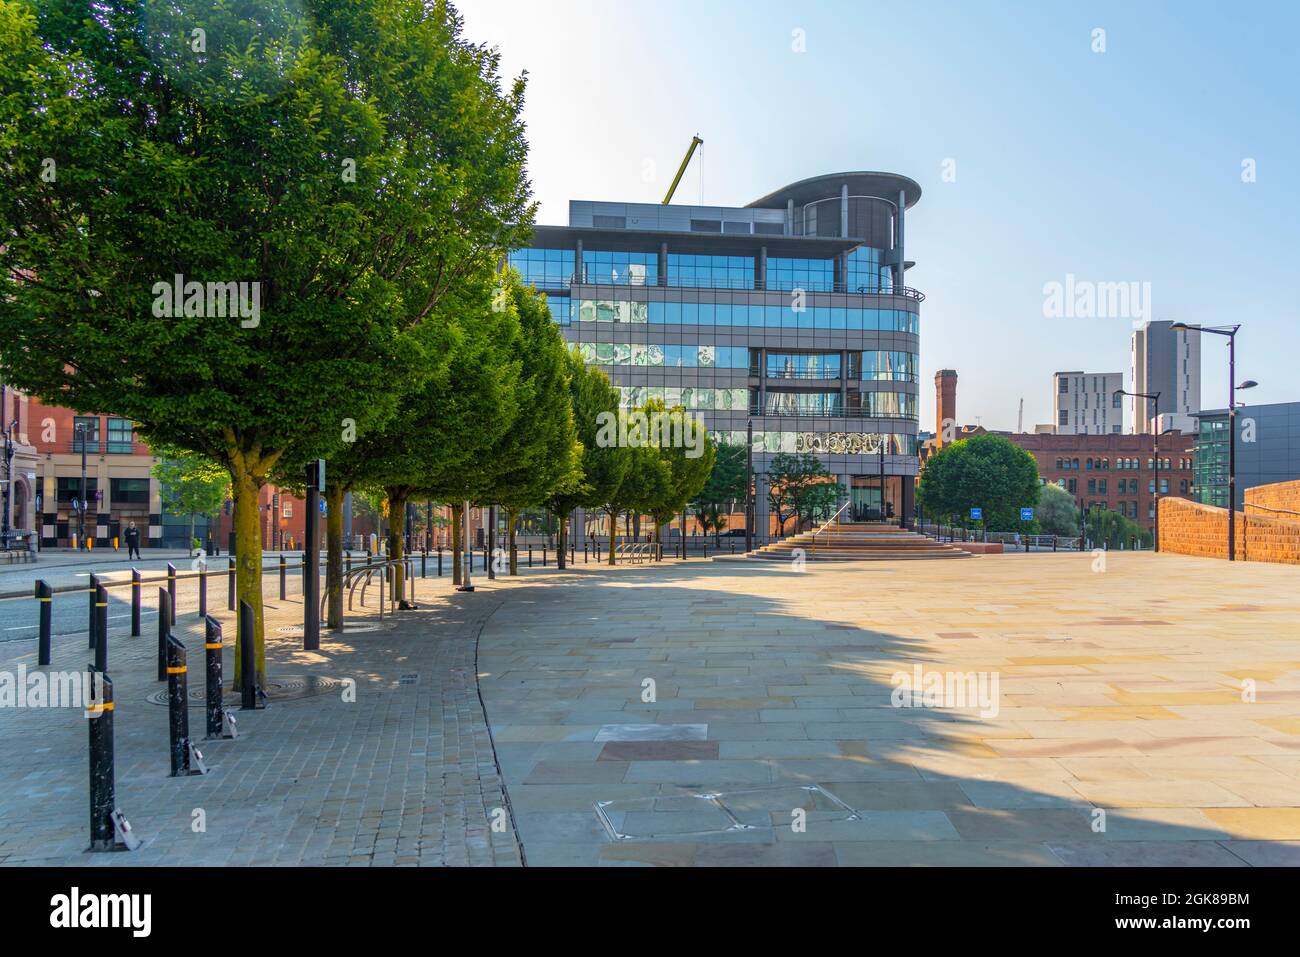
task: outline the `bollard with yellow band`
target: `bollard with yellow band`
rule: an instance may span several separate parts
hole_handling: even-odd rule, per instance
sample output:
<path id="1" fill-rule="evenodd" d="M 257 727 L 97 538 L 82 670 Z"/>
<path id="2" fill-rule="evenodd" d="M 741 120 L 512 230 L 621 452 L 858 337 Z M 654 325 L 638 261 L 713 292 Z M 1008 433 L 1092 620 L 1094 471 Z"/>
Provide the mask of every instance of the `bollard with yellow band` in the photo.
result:
<path id="1" fill-rule="evenodd" d="M 185 646 L 170 633 L 166 641 L 171 769 L 171 776 L 188 776 L 208 773 L 201 754 L 193 745 L 189 737 L 187 671 Z"/>
<path id="2" fill-rule="evenodd" d="M 114 552 L 118 552 L 120 547 L 120 543 L 119 536 L 113 536 L 112 541 L 112 547 Z"/>
<path id="3" fill-rule="evenodd" d="M 103 584 L 97 584 L 94 593 L 95 600 L 96 634 L 96 651 L 95 655 L 96 669 L 102 673 L 106 673 L 108 669 L 108 595 L 106 588 Z"/>
<path id="4" fill-rule="evenodd" d="M 52 588 L 45 580 L 38 580 L 35 585 L 35 595 L 39 608 L 38 666 L 47 666 L 51 664 L 52 599 Z"/>
<path id="5" fill-rule="evenodd" d="M 114 711 L 113 683 L 109 677 L 101 672 L 91 672 L 92 692 L 87 711 L 87 723 L 89 731 L 90 807 L 90 852 L 135 850 L 140 843 L 121 811 L 116 807 L 115 790 L 115 764 L 113 731 Z"/>
<path id="6" fill-rule="evenodd" d="M 235 717 L 223 707 L 223 632 L 221 624 L 208 615 L 205 619 L 206 688 L 205 704 L 206 718 L 206 739 L 225 738 L 234 739 L 237 735 Z"/>

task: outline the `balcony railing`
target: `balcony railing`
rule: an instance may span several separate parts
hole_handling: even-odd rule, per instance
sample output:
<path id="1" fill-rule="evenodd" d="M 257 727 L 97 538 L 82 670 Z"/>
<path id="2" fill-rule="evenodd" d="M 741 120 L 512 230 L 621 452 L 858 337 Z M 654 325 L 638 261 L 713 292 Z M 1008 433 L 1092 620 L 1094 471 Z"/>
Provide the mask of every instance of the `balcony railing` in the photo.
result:
<path id="1" fill-rule="evenodd" d="M 917 416 L 900 413 L 874 413 L 859 406 L 851 405 L 846 407 L 819 411 L 775 409 L 762 410 L 757 403 L 750 403 L 748 415 L 771 417 L 803 417 L 862 418 L 913 421 L 918 421 Z"/>
<path id="2" fill-rule="evenodd" d="M 923 293 L 911 287 L 882 288 L 878 286 L 846 283 L 842 281 L 832 282 L 817 282 L 804 285 L 768 285 L 758 279 L 670 277 L 664 282 L 651 281 L 647 278 L 627 277 L 626 281 L 608 281 L 599 277 L 587 278 L 586 274 L 575 274 L 570 277 L 569 285 L 584 285 L 711 289 L 728 289 L 758 291 L 793 291 L 798 288 L 806 292 L 828 292 L 880 296 L 894 296 L 921 302 L 926 298 Z"/>

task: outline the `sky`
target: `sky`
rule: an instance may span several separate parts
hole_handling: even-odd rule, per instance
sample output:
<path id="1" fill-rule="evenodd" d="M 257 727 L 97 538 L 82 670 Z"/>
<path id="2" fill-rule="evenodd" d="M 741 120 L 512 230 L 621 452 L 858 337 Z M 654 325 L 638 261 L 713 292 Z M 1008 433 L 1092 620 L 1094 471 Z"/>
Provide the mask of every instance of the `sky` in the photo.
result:
<path id="1" fill-rule="evenodd" d="M 823 173 L 873 169 L 909 175 L 923 187 L 907 218 L 908 285 L 921 290 L 921 428 L 934 428 L 934 371 L 958 369 L 958 420 L 1014 430 L 1023 398 L 1025 430 L 1052 420 L 1052 374 L 1057 371 L 1123 372 L 1129 389 L 1129 342 L 1135 317 L 1242 327 L 1237 344 L 1237 379 L 1260 382 L 1245 398 L 1251 404 L 1300 400 L 1295 364 L 1300 336 L 1300 88 L 1293 39 L 1300 30 L 1300 2 L 1062 2 L 791 0 L 458 0 L 468 40 L 498 48 L 506 77 L 528 71 L 526 119 L 539 224 L 566 224 L 569 199 L 660 202 L 694 133 L 706 142 L 679 187 L 676 201 L 740 207 L 788 183 Z M 1079 282 L 1149 284 L 1149 311 L 1122 316 L 1047 316 L 1045 286 Z M 1228 387 L 1225 338 L 1203 336 L 1203 407 L 1225 407 Z"/>

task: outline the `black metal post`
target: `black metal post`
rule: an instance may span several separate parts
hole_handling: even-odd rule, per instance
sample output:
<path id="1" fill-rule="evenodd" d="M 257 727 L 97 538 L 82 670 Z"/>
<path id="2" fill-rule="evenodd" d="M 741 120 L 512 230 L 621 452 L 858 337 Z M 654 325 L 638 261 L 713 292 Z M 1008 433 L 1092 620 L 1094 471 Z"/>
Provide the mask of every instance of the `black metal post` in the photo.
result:
<path id="1" fill-rule="evenodd" d="M 107 673 L 108 653 L 108 594 L 106 588 L 101 584 L 97 584 L 95 588 L 96 638 L 95 660 L 96 670 L 102 673 Z"/>
<path id="2" fill-rule="evenodd" d="M 187 655 L 184 645 L 170 634 L 167 643 L 167 662 L 171 773 L 173 777 L 204 773 L 200 755 L 190 742 L 189 733 Z M 199 759 L 198 767 L 194 766 L 193 758 Z"/>
<path id="3" fill-rule="evenodd" d="M 176 592 L 177 586 L 176 569 L 173 564 L 168 563 L 167 568 L 167 589 L 169 598 L 171 619 L 174 623 L 176 619 Z"/>
<path id="4" fill-rule="evenodd" d="M 248 602 L 240 601 L 238 639 L 241 668 L 241 710 L 255 710 L 262 707 L 259 697 L 259 688 L 256 671 L 256 652 L 254 632 L 255 618 L 252 606 Z"/>
<path id="5" fill-rule="evenodd" d="M 52 618 L 52 588 L 45 580 L 37 580 L 35 588 L 35 596 L 38 602 L 39 618 L 38 666 L 48 666 L 51 662 Z"/>
<path id="6" fill-rule="evenodd" d="M 496 505 L 491 505 L 488 510 L 487 550 L 485 554 L 485 571 L 489 580 L 494 580 L 496 576 L 495 569 L 488 561 L 488 555 L 495 556 L 497 523 L 497 512 Z"/>
<path id="7" fill-rule="evenodd" d="M 132 568 L 131 629 L 131 637 L 137 637 L 141 636 L 141 575 L 137 569 Z"/>
<path id="8" fill-rule="evenodd" d="M 1235 373 L 1235 337 L 1237 329 L 1235 328 L 1228 334 L 1229 346 L 1229 391 L 1230 397 L 1228 419 L 1229 442 L 1228 483 L 1228 561 L 1235 561 L 1235 548 L 1236 474 L 1235 470 L 1236 420 L 1236 406 L 1235 395 L 1237 388 Z"/>
<path id="9" fill-rule="evenodd" d="M 198 570 L 199 576 L 199 601 L 198 616 L 204 619 L 207 615 L 207 569 L 206 560 L 203 561 Z"/>
<path id="10" fill-rule="evenodd" d="M 427 578 L 427 561 L 428 555 L 427 544 L 421 555 L 421 578 Z"/>
<path id="11" fill-rule="evenodd" d="M 160 587 L 158 591 L 158 657 L 157 666 L 159 682 L 167 679 L 166 647 L 167 639 L 171 628 L 170 605 L 167 591 Z"/>
<path id="12" fill-rule="evenodd" d="M 324 490 L 324 460 L 319 460 L 307 468 L 307 493 L 305 524 L 306 540 L 304 606 L 304 650 L 317 650 L 320 646 L 320 639 L 319 514 L 320 495 Z"/>
<path id="13" fill-rule="evenodd" d="M 443 577 L 443 551 L 440 544 L 437 554 L 437 573 L 438 577 Z"/>
<path id="14" fill-rule="evenodd" d="M 234 611 L 236 607 L 236 561 L 234 557 L 228 559 L 229 564 L 228 571 L 228 610 Z"/>
<path id="15" fill-rule="evenodd" d="M 287 565 L 286 556 L 282 554 L 279 557 L 279 597 L 281 601 L 287 600 Z"/>
<path id="16" fill-rule="evenodd" d="M 130 828 L 116 807 L 115 791 L 114 718 L 114 698 L 112 681 L 106 674 L 96 673 L 93 679 L 99 683 L 99 694 L 88 721 L 89 759 L 90 851 L 97 852 L 134 848 L 135 842 L 129 835 Z M 122 840 L 118 839 L 115 825 L 119 820 L 123 831 Z"/>
<path id="17" fill-rule="evenodd" d="M 746 473 L 746 539 L 745 546 L 747 554 L 753 550 L 754 538 L 754 522 L 755 514 L 753 490 L 753 427 L 751 419 L 747 424 Z M 683 557 L 685 546 L 685 524 L 683 520 Z"/>
<path id="18" fill-rule="evenodd" d="M 98 578 L 93 573 L 89 577 L 88 618 L 88 650 L 95 650 L 97 645 L 97 616 L 96 609 Z"/>
<path id="19" fill-rule="evenodd" d="M 221 624 L 211 617 L 206 617 L 205 623 L 206 692 L 205 697 L 206 723 L 206 738 L 216 738 L 221 736 L 223 720 L 223 634 Z"/>

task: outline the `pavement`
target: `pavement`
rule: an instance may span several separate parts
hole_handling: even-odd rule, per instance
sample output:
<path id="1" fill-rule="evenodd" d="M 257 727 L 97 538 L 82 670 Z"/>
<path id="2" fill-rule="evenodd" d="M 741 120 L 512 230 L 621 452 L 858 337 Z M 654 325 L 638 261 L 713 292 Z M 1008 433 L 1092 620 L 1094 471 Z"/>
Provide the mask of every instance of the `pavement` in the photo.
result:
<path id="1" fill-rule="evenodd" d="M 0 708 L 0 864 L 773 866 L 788 865 L 1296 865 L 1300 860 L 1300 599 L 1295 568 L 1171 556 L 1115 553 L 978 558 L 965 562 L 884 562 L 795 566 L 704 561 L 531 570 L 457 594 L 446 578 L 416 581 L 423 608 L 378 622 L 373 608 L 309 654 L 291 628 L 302 619 L 300 598 L 267 603 L 271 708 L 239 715 L 240 739 L 201 743 L 211 774 L 169 778 L 165 708 L 147 699 L 158 692 L 152 637 L 133 639 L 114 621 L 110 669 L 115 679 L 118 802 L 145 845 L 131 854 L 87 854 L 86 723 L 78 710 Z M 0 643 L 0 671 L 34 667 L 34 641 Z M 79 635 L 56 641 L 55 668 L 82 668 L 89 656 Z M 182 613 L 183 639 L 198 657 L 198 616 Z M 190 728 L 201 738 L 203 713 L 195 707 Z"/>

